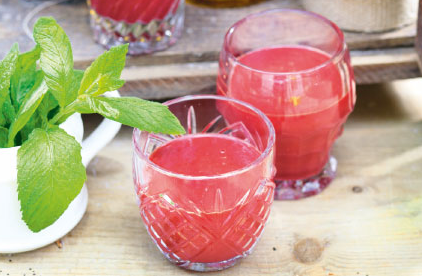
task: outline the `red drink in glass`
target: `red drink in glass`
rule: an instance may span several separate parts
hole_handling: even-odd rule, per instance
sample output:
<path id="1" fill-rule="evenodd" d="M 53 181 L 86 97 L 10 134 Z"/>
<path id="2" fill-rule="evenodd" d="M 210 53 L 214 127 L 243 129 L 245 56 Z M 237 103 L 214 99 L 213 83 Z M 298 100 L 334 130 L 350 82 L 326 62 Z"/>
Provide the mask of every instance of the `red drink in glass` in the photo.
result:
<path id="1" fill-rule="evenodd" d="M 276 163 L 277 173 L 275 178 L 277 186 L 276 199 L 296 199 L 316 194 L 323 190 L 334 178 L 337 162 L 330 154 L 331 147 L 342 131 L 343 126 L 355 103 L 354 81 L 347 49 L 344 43 L 342 34 L 336 26 L 324 18 L 308 12 L 289 10 L 273 10 L 250 16 L 236 23 L 228 32 L 221 54 L 217 88 L 218 94 L 246 101 L 263 111 L 271 119 L 276 131 Z"/>
<path id="2" fill-rule="evenodd" d="M 182 184 L 183 180 L 175 180 L 180 183 L 165 183 L 158 174 L 156 181 L 153 174 L 151 181 L 157 182 L 153 189 L 142 195 L 142 202 L 141 209 L 149 216 L 157 214 L 169 222 L 153 230 L 153 225 L 149 226 L 151 232 L 155 230 L 160 237 L 154 237 L 156 242 L 162 249 L 173 253 L 182 259 L 198 263 L 211 263 L 229 260 L 250 249 L 260 235 L 263 228 L 261 223 L 242 223 L 237 219 L 230 219 L 234 212 L 239 216 L 250 216 L 252 220 L 265 221 L 268 217 L 270 209 L 268 204 L 262 204 L 267 194 L 263 193 L 253 199 L 233 207 L 217 207 L 222 211 L 214 212 L 216 201 L 212 198 L 203 204 L 204 211 L 190 214 L 182 208 L 178 212 L 156 200 L 154 195 L 168 187 L 173 190 L 167 189 L 168 193 L 174 195 L 171 200 L 183 203 L 187 187 Z M 244 168 L 250 164 L 259 157 L 260 153 L 256 148 L 242 140 L 224 135 L 202 135 L 185 136 L 171 141 L 156 149 L 150 156 L 150 160 L 157 165 L 165 169 L 173 172 L 195 176 L 213 176 Z M 221 186 L 220 193 L 236 198 L 236 188 L 230 185 L 224 185 L 225 178 L 214 184 Z M 231 181 L 249 184 L 248 190 L 253 190 L 254 183 L 246 180 L 251 174 L 242 174 Z M 191 196 L 195 198 L 203 198 L 203 191 L 198 189 L 191 192 Z M 196 227 L 202 231 L 195 231 L 191 226 Z M 256 170 L 266 170 L 257 166 Z M 189 218 L 189 222 L 180 218 Z M 225 204 L 222 201 L 216 204 Z M 257 174 L 251 171 L 252 175 Z M 166 246 L 162 246 L 162 241 Z"/>
<path id="3" fill-rule="evenodd" d="M 227 135 L 217 134 L 198 134 L 194 135 L 187 135 L 177 139 L 172 140 L 162 145 L 153 152 L 149 158 L 152 162 L 164 169 L 169 170 L 176 173 L 194 176 L 209 176 L 221 174 L 240 169 L 247 166 L 259 157 L 260 153 L 254 146 L 242 140 Z M 228 190 L 222 192 L 230 193 L 230 187 L 224 187 Z"/>
<path id="4" fill-rule="evenodd" d="M 142 54 L 162 50 L 174 43 L 180 35 L 183 27 L 184 15 L 184 0 L 87 0 L 91 10 L 91 25 L 94 32 L 94 39 L 99 43 L 108 48 L 121 44 L 129 43 L 129 54 Z"/>
<path id="5" fill-rule="evenodd" d="M 180 137 L 152 134 L 135 130 L 134 135 L 135 152 L 134 157 L 134 176 L 135 188 L 140 201 L 141 215 L 149 233 L 156 245 L 171 262 L 188 269 L 202 271 L 220 270 L 232 265 L 239 259 L 249 254 L 258 240 L 269 215 L 275 185 L 270 180 L 273 176 L 273 161 L 274 131 L 268 119 L 257 110 L 232 100 L 216 96 L 194 96 L 174 100 L 168 103 L 170 109 L 184 124 L 188 134 Z M 236 115 L 239 109 L 246 110 L 251 120 L 243 122 Z"/>
<path id="6" fill-rule="evenodd" d="M 179 0 L 162 0 L 160 1 L 146 0 L 90 0 L 90 5 L 92 9 L 94 9 L 97 14 L 107 17 L 116 21 L 123 21 L 129 23 L 135 23 L 137 22 L 148 23 L 153 20 L 163 20 L 170 12 L 174 13 L 179 5 Z"/>

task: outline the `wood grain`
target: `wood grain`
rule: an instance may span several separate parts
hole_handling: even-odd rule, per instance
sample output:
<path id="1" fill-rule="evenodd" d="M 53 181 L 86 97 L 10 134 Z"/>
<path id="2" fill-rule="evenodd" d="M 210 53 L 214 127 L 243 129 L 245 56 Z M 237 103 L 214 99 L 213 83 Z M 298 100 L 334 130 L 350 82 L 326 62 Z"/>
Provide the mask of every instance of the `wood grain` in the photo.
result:
<path id="1" fill-rule="evenodd" d="M 274 8 L 301 8 L 297 0 L 273 0 L 242 8 L 222 9 L 203 8 L 187 4 L 186 13 L 186 21 L 184 32 L 180 40 L 172 47 L 166 51 L 151 55 L 131 58 L 127 61 L 129 66 L 135 66 L 212 61 L 217 60 L 225 33 L 231 25 L 248 14 Z M 75 64 L 80 67 L 84 67 L 104 51 L 102 47 L 94 43 L 89 25 L 89 11 L 84 1 L 70 1 L 49 7 L 39 12 L 28 24 L 30 29 L 38 16 L 54 16 L 63 27 L 72 41 L 75 58 Z M 0 0 L 1 11 L 0 24 L 0 57 L 4 56 L 14 41 L 18 41 L 23 50 L 29 50 L 33 45 L 32 40 L 24 34 L 22 23 L 26 15 L 42 2 L 36 1 L 10 0 Z M 416 31 L 415 24 L 391 32 L 367 34 L 348 32 L 344 33 L 350 49 L 372 49 L 389 48 L 399 46 L 408 46 L 413 45 Z"/>
<path id="2" fill-rule="evenodd" d="M 135 96 L 147 99 L 162 100 L 169 98 L 193 94 L 215 93 L 216 89 L 217 62 L 199 62 L 197 63 L 191 63 L 164 65 L 160 65 L 137 67 L 130 67 L 125 69 L 122 76 L 127 81 L 126 85 L 119 91 L 124 95 L 129 96 Z M 355 77 L 358 84 L 368 84 L 389 81 L 396 79 L 402 79 L 419 77 L 421 74 L 418 68 L 417 55 L 413 47 L 407 48 L 399 48 L 378 50 L 352 51 L 352 62 L 354 69 Z"/>
<path id="3" fill-rule="evenodd" d="M 420 276 L 422 269 L 422 145 L 422 100 L 420 95 L 421 79 L 385 85 L 359 86 L 357 106 L 346 124 L 344 133 L 334 147 L 333 153 L 339 161 L 338 177 L 321 195 L 298 201 L 275 202 L 264 234 L 253 254 L 234 267 L 220 273 L 220 275 L 334 276 L 372 275 L 401 276 Z M 90 198 L 87 212 L 80 224 L 68 235 L 62 239 L 62 249 L 55 244 L 33 252 L 11 255 L 0 255 L 0 276 L 40 275 L 44 276 L 75 275 L 205 275 L 186 272 L 170 264 L 155 247 L 141 222 L 133 189 L 131 170 L 131 129 L 125 128 L 114 141 L 91 162 L 88 169 L 88 183 Z M 95 117 L 87 117 L 91 126 Z"/>
<path id="4" fill-rule="evenodd" d="M 420 77 L 421 74 L 418 68 L 417 55 L 413 46 L 410 48 L 397 48 L 381 50 L 359 51 L 351 51 L 353 69 L 355 74 L 356 82 L 359 84 L 369 84 L 387 82 L 398 79 L 403 79 Z"/>
<path id="5" fill-rule="evenodd" d="M 419 8 L 417 25 L 417 29 L 416 46 L 416 50 L 418 54 L 418 60 L 420 69 L 422 70 L 422 0 L 419 0 Z"/>
<path id="6" fill-rule="evenodd" d="M 205 93 L 214 93 L 218 54 L 223 40 L 224 34 L 231 24 L 250 13 L 273 8 L 300 8 L 298 1 L 290 0 L 274 0 L 243 8 L 225 9 L 213 9 L 187 5 L 186 14 L 186 22 L 183 36 L 178 43 L 166 51 L 151 55 L 128 58 L 124 78 L 128 81 L 121 91 L 125 95 L 137 96 L 142 98 L 163 100 L 169 98 L 192 94 Z M 411 78 L 420 76 L 417 66 L 417 59 L 414 53 L 413 46 L 416 29 L 415 24 L 391 32 L 368 34 L 345 32 L 346 39 L 351 51 L 357 83 L 361 84 L 376 83 L 397 79 Z M 73 44 L 75 59 L 75 66 L 82 69 L 87 67 L 95 57 L 105 51 L 102 47 L 94 43 L 88 21 L 88 9 L 84 1 L 70 1 L 45 8 L 27 22 L 30 28 L 38 16 L 53 15 L 67 32 Z M 0 0 L 1 13 L 0 22 L 0 57 L 4 55 L 15 41 L 19 42 L 22 52 L 33 47 L 33 42 L 24 32 L 23 25 L 25 17 L 35 8 L 45 2 L 15 0 Z"/>

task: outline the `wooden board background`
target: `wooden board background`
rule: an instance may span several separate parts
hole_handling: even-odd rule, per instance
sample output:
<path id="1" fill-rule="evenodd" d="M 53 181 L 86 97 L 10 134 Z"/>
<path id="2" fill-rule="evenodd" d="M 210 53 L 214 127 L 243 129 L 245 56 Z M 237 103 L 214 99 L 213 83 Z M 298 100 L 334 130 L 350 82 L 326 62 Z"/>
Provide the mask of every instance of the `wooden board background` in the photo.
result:
<path id="1" fill-rule="evenodd" d="M 152 55 L 130 58 L 127 65 L 131 66 L 182 63 L 190 62 L 211 61 L 217 60 L 220 49 L 226 32 L 232 24 L 251 13 L 277 8 L 301 8 L 298 0 L 271 0 L 244 8 L 224 9 L 203 8 L 190 5 L 186 5 L 186 23 L 182 37 L 175 45 L 166 51 Z M 85 1 L 77 1 L 69 1 L 48 7 L 36 14 L 29 22 L 30 29 L 38 16 L 54 16 L 68 34 L 73 45 L 76 64 L 83 67 L 86 62 L 90 62 L 104 51 L 102 47 L 94 43 L 89 25 L 89 12 Z M 4 56 L 5 52 L 9 49 L 14 41 L 18 41 L 24 50 L 30 49 L 33 45 L 31 39 L 25 35 L 23 25 L 26 16 L 44 1 L 25 0 L 0 0 L 1 11 L 2 15 L 0 22 L 2 29 L 0 33 L 0 56 Z M 351 50 L 360 49 L 378 49 L 413 45 L 416 32 L 415 24 L 391 32 L 366 34 L 349 32 L 345 33 L 347 43 Z"/>
<path id="2" fill-rule="evenodd" d="M 165 51 L 150 55 L 134 57 L 129 57 L 123 77 L 128 81 L 121 91 L 125 95 L 132 95 L 148 99 L 163 99 L 196 93 L 214 93 L 218 54 L 222 44 L 225 32 L 236 21 L 251 13 L 274 8 L 301 8 L 298 0 L 270 0 L 253 6 L 231 9 L 219 9 L 203 8 L 190 5 L 186 5 L 186 22 L 184 32 L 180 40 L 172 47 Z M 4 56 L 14 41 L 18 41 L 22 50 L 27 50 L 33 47 L 33 42 L 24 32 L 25 19 L 29 19 L 27 25 L 31 28 L 37 16 L 54 16 L 68 34 L 73 44 L 75 59 L 75 67 L 84 68 L 91 63 L 93 59 L 104 51 L 102 47 L 94 43 L 89 25 L 89 12 L 85 2 L 80 0 L 68 1 L 45 8 L 30 19 L 26 17 L 36 8 L 44 5 L 44 1 L 24 0 L 0 0 L 0 57 Z M 375 83 L 397 79 L 420 77 L 415 51 L 413 47 L 416 33 L 416 23 L 390 32 L 369 34 L 345 32 L 346 40 L 351 50 L 357 83 L 362 84 Z"/>
<path id="3" fill-rule="evenodd" d="M 332 150 L 339 162 L 338 177 L 321 195 L 298 201 L 278 201 L 274 203 L 269 221 L 261 239 L 253 254 L 234 267 L 222 272 L 217 275 L 337 276 L 420 276 L 422 271 L 422 100 L 420 96 L 421 80 L 383 85 L 359 86 L 357 105 L 346 125 L 344 133 Z M 109 275 L 205 275 L 198 273 L 189 273 L 170 264 L 161 254 L 150 239 L 142 223 L 135 200 L 131 171 L 131 129 L 125 128 L 113 142 L 99 153 L 89 166 L 88 171 L 89 204 L 87 212 L 79 225 L 68 235 L 62 239 L 62 249 L 53 244 L 33 252 L 10 255 L 0 255 L 0 276 Z M 88 117 L 91 126 L 93 117 Z"/>

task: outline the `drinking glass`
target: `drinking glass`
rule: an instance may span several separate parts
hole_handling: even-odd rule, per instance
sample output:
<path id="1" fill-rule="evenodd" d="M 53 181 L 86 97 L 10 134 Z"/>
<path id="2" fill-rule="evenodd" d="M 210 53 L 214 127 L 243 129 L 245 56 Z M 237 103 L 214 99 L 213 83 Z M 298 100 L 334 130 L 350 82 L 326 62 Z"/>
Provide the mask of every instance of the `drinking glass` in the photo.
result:
<path id="1" fill-rule="evenodd" d="M 129 49 L 128 53 L 134 55 L 151 53 L 157 51 L 163 50 L 176 42 L 182 31 L 184 20 L 184 0 L 88 0 L 88 5 L 90 8 L 90 20 L 95 40 L 100 44 L 108 48 L 118 45 L 129 43 Z"/>
<path id="2" fill-rule="evenodd" d="M 335 140 L 341 135 L 345 121 L 353 109 L 356 99 L 354 78 L 348 50 L 342 32 L 335 24 L 323 17 L 310 12 L 284 9 L 276 9 L 250 15 L 234 24 L 227 32 L 220 55 L 219 70 L 217 81 L 217 93 L 251 103 L 265 113 L 271 119 L 276 131 L 276 156 L 275 161 L 277 172 L 275 177 L 276 189 L 276 199 L 298 199 L 320 193 L 336 176 L 337 160 L 329 154 Z"/>
<path id="3" fill-rule="evenodd" d="M 261 235 L 269 214 L 274 194 L 275 185 L 271 180 L 274 175 L 273 154 L 275 135 L 273 127 L 267 117 L 254 107 L 236 100 L 214 95 L 203 95 L 182 97 L 165 103 L 182 124 L 186 131 L 185 135 L 176 136 L 150 133 L 135 129 L 133 135 L 134 154 L 133 159 L 133 172 L 135 189 L 139 203 L 141 216 L 149 234 L 158 248 L 170 262 L 187 269 L 199 271 L 208 271 L 219 270 L 232 266 L 240 259 L 250 254 Z M 232 166 L 238 162 L 245 162 L 241 165 Z"/>

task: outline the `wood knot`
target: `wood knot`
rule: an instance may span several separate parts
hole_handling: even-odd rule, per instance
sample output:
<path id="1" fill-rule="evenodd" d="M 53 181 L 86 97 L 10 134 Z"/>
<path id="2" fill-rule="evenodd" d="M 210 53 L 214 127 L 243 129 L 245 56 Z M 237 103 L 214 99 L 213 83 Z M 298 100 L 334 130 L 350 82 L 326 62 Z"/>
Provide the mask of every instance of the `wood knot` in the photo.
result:
<path id="1" fill-rule="evenodd" d="M 317 261 L 321 256 L 324 249 L 321 245 L 316 239 L 310 238 L 306 238 L 301 240 L 296 243 L 293 250 L 293 254 L 297 261 L 307 264 L 307 263 L 311 263 Z"/>
<path id="2" fill-rule="evenodd" d="M 352 189 L 353 192 L 356 193 L 361 193 L 363 191 L 362 187 L 358 186 L 354 186 Z"/>

